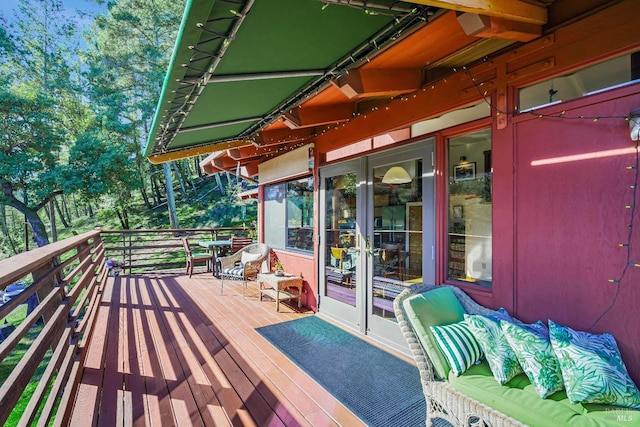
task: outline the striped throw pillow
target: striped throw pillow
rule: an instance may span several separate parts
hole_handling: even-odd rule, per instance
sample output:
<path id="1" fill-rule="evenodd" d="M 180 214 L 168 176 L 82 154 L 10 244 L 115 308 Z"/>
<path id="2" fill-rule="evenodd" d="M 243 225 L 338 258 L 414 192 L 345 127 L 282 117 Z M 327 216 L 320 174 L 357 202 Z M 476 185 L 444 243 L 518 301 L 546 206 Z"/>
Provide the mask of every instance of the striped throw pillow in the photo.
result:
<path id="1" fill-rule="evenodd" d="M 458 376 L 480 360 L 483 355 L 481 348 L 465 321 L 442 326 L 432 326 L 430 327 L 438 345 L 450 366 L 454 374 Z"/>

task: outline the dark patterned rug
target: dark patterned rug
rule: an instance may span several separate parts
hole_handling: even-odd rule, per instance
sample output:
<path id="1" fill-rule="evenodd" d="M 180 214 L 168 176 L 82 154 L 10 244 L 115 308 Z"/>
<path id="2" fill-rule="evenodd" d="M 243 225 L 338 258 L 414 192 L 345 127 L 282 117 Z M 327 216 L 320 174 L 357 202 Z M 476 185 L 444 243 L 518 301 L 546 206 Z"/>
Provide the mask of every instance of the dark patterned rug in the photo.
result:
<path id="1" fill-rule="evenodd" d="M 424 426 L 426 409 L 424 396 L 421 386 L 417 368 L 398 358 L 315 316 L 303 318 L 257 329 L 257 331 L 267 339 L 291 360 L 304 370 L 335 397 L 370 426 Z"/>

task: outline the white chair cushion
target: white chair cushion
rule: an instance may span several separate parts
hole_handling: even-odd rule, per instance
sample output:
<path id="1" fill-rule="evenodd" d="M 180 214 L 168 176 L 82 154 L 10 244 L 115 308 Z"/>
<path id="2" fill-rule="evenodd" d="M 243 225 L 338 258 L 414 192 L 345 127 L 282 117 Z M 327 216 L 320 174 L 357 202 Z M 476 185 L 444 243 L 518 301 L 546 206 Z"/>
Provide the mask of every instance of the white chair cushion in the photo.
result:
<path id="1" fill-rule="evenodd" d="M 261 258 L 263 256 L 260 254 L 255 254 L 251 253 L 244 251 L 246 252 L 242 252 L 241 257 L 241 264 L 243 265 L 247 263 L 248 262 L 255 261 Z"/>

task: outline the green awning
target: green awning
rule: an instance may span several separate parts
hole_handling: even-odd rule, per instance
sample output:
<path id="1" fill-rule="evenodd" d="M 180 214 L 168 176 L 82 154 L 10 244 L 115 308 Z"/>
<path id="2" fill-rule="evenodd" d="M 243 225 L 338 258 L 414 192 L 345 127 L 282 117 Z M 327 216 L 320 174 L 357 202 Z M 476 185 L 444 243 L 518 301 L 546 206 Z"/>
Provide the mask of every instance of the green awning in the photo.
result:
<path id="1" fill-rule="evenodd" d="M 323 87 L 333 78 L 338 77 L 411 28 L 425 20 L 428 8 L 414 4 L 387 0 L 372 2 L 337 0 L 268 0 L 239 1 L 190 0 L 187 5 L 144 155 L 154 163 L 206 153 L 247 142 L 263 128 L 276 120 L 286 111 Z"/>

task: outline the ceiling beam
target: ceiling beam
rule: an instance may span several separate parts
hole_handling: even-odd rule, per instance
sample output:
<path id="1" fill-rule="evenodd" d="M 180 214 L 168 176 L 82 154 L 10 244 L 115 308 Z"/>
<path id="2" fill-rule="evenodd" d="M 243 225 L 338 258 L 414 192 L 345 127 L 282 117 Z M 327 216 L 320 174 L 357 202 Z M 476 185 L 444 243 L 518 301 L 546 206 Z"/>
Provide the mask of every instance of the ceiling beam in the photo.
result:
<path id="1" fill-rule="evenodd" d="M 420 88 L 422 81 L 422 70 L 418 69 L 355 69 L 337 79 L 332 80 L 332 83 L 340 89 L 349 99 L 370 97 L 377 96 L 394 96 L 414 92 Z"/>
<path id="2" fill-rule="evenodd" d="M 253 145 L 244 147 L 234 148 L 227 150 L 227 155 L 234 160 L 239 161 L 259 156 L 267 151 L 266 148 L 260 148 Z"/>
<path id="3" fill-rule="evenodd" d="M 466 13 L 458 13 L 457 19 L 463 29 L 467 35 L 472 36 L 486 38 L 494 38 L 512 40 L 522 42 L 527 42 L 539 37 L 542 33 L 542 25 L 512 21 L 507 19 L 483 15 L 479 15 L 465 12 Z"/>
<path id="4" fill-rule="evenodd" d="M 200 166 L 204 173 L 211 175 L 215 173 L 219 172 L 221 171 L 210 163 L 206 163 L 208 164 L 201 164 Z"/>
<path id="5" fill-rule="evenodd" d="M 265 130 L 259 133 L 254 141 L 254 144 L 261 146 L 295 142 L 311 138 L 314 133 L 314 129 L 310 128 L 290 129 L 286 128 L 282 129 Z"/>
<path id="6" fill-rule="evenodd" d="M 424 5 L 470 13 L 495 17 L 514 21 L 540 25 L 546 24 L 548 20 L 548 10 L 541 4 L 537 5 L 527 1 L 521 0 L 410 0 L 411 2 Z"/>
<path id="7" fill-rule="evenodd" d="M 283 114 L 283 121 L 289 128 L 294 129 L 302 127 L 317 126 L 341 123 L 349 120 L 353 117 L 355 104 L 353 103 L 343 103 L 341 104 L 334 104 L 326 106 L 316 107 L 302 107 L 291 110 Z"/>

